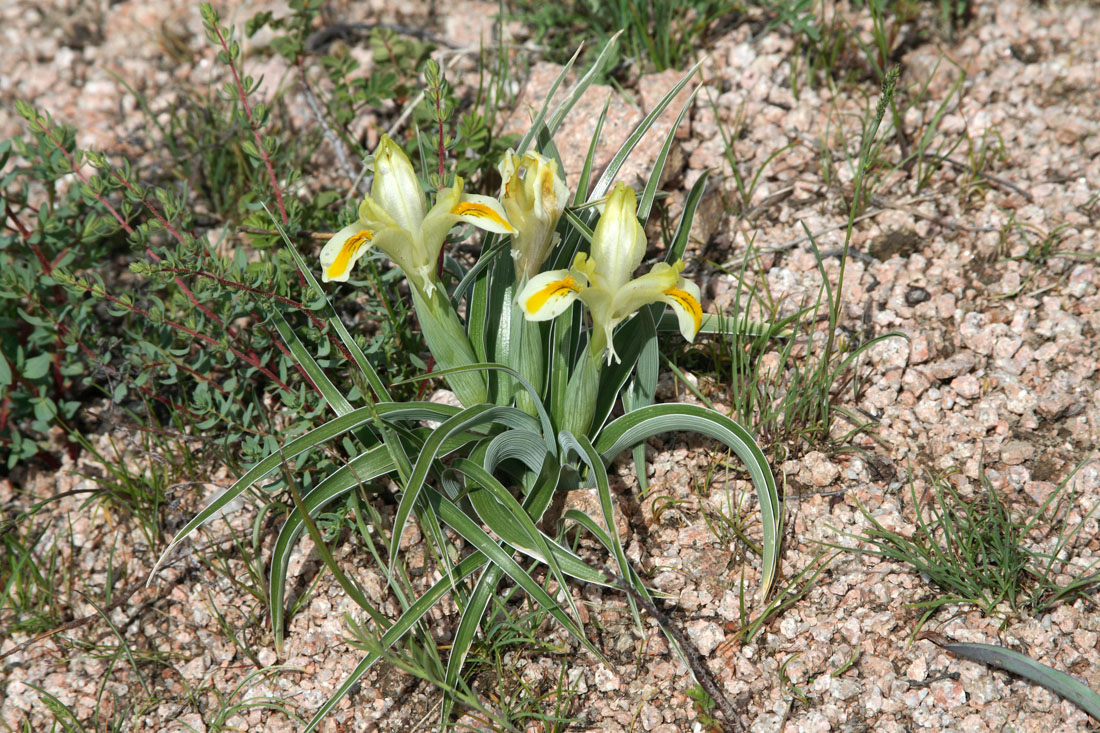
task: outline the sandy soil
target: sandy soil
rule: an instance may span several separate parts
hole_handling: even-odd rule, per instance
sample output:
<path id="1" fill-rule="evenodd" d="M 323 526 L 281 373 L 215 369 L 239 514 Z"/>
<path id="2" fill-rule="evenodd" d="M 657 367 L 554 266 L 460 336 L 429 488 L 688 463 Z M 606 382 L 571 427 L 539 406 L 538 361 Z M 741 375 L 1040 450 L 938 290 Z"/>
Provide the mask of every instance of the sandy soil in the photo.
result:
<path id="1" fill-rule="evenodd" d="M 1022 517 L 1036 508 L 1100 442 L 1100 268 L 1092 258 L 1100 254 L 1100 9 L 1092 4 L 979 3 L 957 43 L 916 36 L 901 55 L 902 88 L 927 90 L 902 116 L 913 140 L 928 130 L 949 161 L 894 169 L 903 154 L 894 139 L 883 148 L 869 214 L 856 225 L 844 286 L 845 325 L 850 335 L 905 334 L 873 347 L 862 368 L 864 389 L 845 406 L 877 420 L 878 427 L 849 451 L 816 450 L 776 465 L 788 496 L 783 574 L 791 578 L 828 543 L 850 544 L 867 523 L 856 504 L 903 535 L 914 530 L 913 496 L 927 503 L 928 475 L 956 468 L 949 481 L 965 498 L 979 499 L 983 467 L 993 489 Z M 668 599 L 663 607 L 686 630 L 752 731 L 902 730 L 1090 730 L 1097 722 L 1051 693 L 1007 674 L 953 658 L 928 641 L 910 641 L 921 611 L 910 607 L 938 591 L 902 565 L 852 553 L 839 554 L 809 592 L 746 644 L 736 641 L 744 547 L 715 536 L 706 519 L 736 503 L 751 517 L 755 504 L 744 484 L 707 470 L 720 458 L 708 441 L 675 437 L 650 443 L 650 492 L 641 497 L 627 461 L 615 465 L 625 545 Z M 716 41 L 701 72 L 704 85 L 679 136 L 679 162 L 667 186 L 676 202 L 707 167 L 716 179 L 689 252 L 709 310 L 734 306 L 735 281 L 712 263 L 739 265 L 749 241 L 763 254 L 747 276 L 791 310 L 818 292 L 822 277 L 803 227 L 816 234 L 827 277 L 836 282 L 860 125 L 877 92 L 871 81 L 792 90 L 789 36 L 744 25 Z M 216 728 L 217 690 L 238 700 L 280 694 L 306 719 L 357 662 L 342 618 L 356 608 L 327 577 L 293 621 L 283 655 L 276 655 L 256 601 L 188 554 L 106 614 L 136 652 L 156 702 L 119 726 L 122 730 L 203 730 Z M 136 105 L 110 72 L 148 94 L 169 93 L 175 83 L 212 76 L 196 6 L 177 0 L 109 4 L 9 3 L 0 8 L 5 48 L 0 133 L 8 138 L 22 128 L 9 103 L 26 98 L 77 128 L 79 145 L 118 150 L 137 116 Z M 576 691 L 573 730 L 661 732 L 701 730 L 687 690 L 695 684 L 653 622 L 638 636 L 621 595 L 578 589 L 593 637 L 616 666 L 605 669 L 548 626 L 547 636 L 569 653 L 511 656 L 534 691 L 553 690 L 563 660 Z M 49 730 L 51 717 L 34 685 L 54 694 L 92 728 L 91 717 L 145 692 L 129 664 L 97 653 L 118 640 L 90 603 L 78 603 L 72 613 L 97 619 L 21 649 L 0 661 L 0 720 L 11 729 Z M 1094 595 L 1033 618 L 1008 613 L 988 618 L 967 605 L 936 613 L 927 627 L 955 640 L 1003 644 L 1073 674 L 1100 691 L 1100 616 Z M 106 583 L 107 557 L 137 580 L 150 568 L 151 553 L 144 535 L 76 496 L 53 503 L 53 529 L 91 587 Z M 401 731 L 437 727 L 437 691 L 384 667 L 341 703 L 322 729 Z M 1097 519 L 1088 513 L 1100 502 L 1100 462 L 1077 471 L 1069 521 L 1086 521 L 1073 550 L 1084 565 L 1100 558 Z M 667 89 L 675 75 L 650 76 L 622 92 L 596 88 L 581 110 L 614 92 L 609 145 L 653 104 L 654 90 Z M 16 502 L 16 488 L 40 498 L 89 485 L 87 456 L 56 472 L 0 480 L 0 502 Z M 438 28 L 461 45 L 475 43 L 494 3 L 458 3 L 439 9 Z M 765 169 L 742 215 L 721 204 L 738 199 L 720 129 L 737 130 L 733 149 L 744 176 Z M 252 708 L 224 722 L 241 730 L 293 730 L 299 726 L 283 715 Z M 554 69 L 534 61 L 515 107 L 520 118 Z M 388 611 L 396 609 L 363 557 L 342 556 Z M 353 18 L 408 23 L 421 9 L 396 14 L 380 1 L 355 8 Z M 580 111 L 558 138 L 563 152 L 585 138 L 592 116 Z M 180 39 L 201 61 L 184 68 L 163 53 L 169 38 Z M 730 402 L 728 386 L 690 376 L 719 408 Z M 433 629 L 443 638 L 456 621 L 446 603 L 431 614 Z M 194 502 L 231 476 L 192 476 Z M 296 668 L 254 678 L 232 692 L 257 667 L 280 663 Z M 695 400 L 683 386 L 668 380 L 661 398 Z M 250 68 L 277 77 L 279 61 L 255 56 Z M 250 660 L 224 630 L 229 627 L 257 652 Z M 1054 246 L 1044 258 L 1028 247 L 1049 237 Z M 0 654 L 17 649 L 26 635 L 0 641 Z M 224 13 L 240 23 L 261 5 Z M 750 556 L 744 578 L 750 589 L 758 578 Z M 979 175 L 972 168 L 984 149 L 989 156 Z M 658 143 L 639 150 L 639 168 Z"/>

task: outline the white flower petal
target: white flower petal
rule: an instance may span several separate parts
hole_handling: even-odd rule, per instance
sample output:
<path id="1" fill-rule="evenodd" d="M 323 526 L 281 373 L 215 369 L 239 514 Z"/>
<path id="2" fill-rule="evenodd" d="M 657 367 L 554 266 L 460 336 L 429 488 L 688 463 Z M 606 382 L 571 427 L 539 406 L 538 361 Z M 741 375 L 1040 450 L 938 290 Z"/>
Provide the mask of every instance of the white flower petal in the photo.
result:
<path id="1" fill-rule="evenodd" d="M 660 299 L 671 306 L 677 315 L 680 331 L 686 340 L 693 341 L 701 326 L 702 320 L 702 311 L 699 287 L 693 282 L 685 278 L 681 278 L 675 286 L 664 291 Z"/>
<path id="2" fill-rule="evenodd" d="M 410 161 L 402 149 L 386 135 L 383 135 L 375 156 L 375 170 L 371 193 L 372 200 L 401 227 L 410 232 L 414 232 L 419 229 L 427 210 L 427 200 Z"/>
<path id="3" fill-rule="evenodd" d="M 620 183 L 614 187 L 594 231 L 591 248 L 592 258 L 595 262 L 601 276 L 608 284 L 609 289 L 617 290 L 630 281 L 634 271 L 638 268 L 645 254 L 646 244 L 644 230 L 637 219 L 637 201 L 635 191 L 624 184 Z"/>
<path id="4" fill-rule="evenodd" d="M 531 196 L 534 200 L 533 208 L 537 215 L 552 220 L 555 224 L 568 202 L 569 190 L 559 175 L 557 162 L 535 153 L 528 153 L 531 159 L 528 163 L 528 179 L 530 186 Z"/>
<path id="5" fill-rule="evenodd" d="M 502 205 L 495 199 L 487 196 L 467 194 L 454 206 L 450 210 L 459 220 L 473 225 L 484 230 L 501 234 L 510 234 L 516 231 L 511 223 Z"/>
<path id="6" fill-rule="evenodd" d="M 323 269 L 322 280 L 326 282 L 331 281 L 347 282 L 353 264 L 370 249 L 375 232 L 365 227 L 362 221 L 356 221 L 335 234 L 321 250 L 320 261 Z"/>
<path id="7" fill-rule="evenodd" d="M 566 310 L 584 289 L 586 284 L 582 276 L 569 270 L 557 270 L 542 273 L 533 277 L 519 293 L 517 300 L 528 320 L 539 321 L 552 319 Z"/>

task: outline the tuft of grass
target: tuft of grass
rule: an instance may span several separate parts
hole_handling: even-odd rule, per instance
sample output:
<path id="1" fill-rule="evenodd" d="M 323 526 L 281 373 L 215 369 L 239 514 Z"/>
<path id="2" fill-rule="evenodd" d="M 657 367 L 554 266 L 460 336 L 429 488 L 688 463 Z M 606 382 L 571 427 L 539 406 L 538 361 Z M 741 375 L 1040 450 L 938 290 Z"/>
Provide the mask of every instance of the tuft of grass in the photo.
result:
<path id="1" fill-rule="evenodd" d="M 685 362 L 711 374 L 717 383 L 729 385 L 726 396 L 732 418 L 752 427 L 771 457 L 780 461 L 822 444 L 843 445 L 872 426 L 873 422 L 837 406 L 848 387 L 857 398 L 862 383 L 858 376 L 859 361 L 871 347 L 888 338 L 904 337 L 898 333 L 853 332 L 841 326 L 841 297 L 854 225 L 870 197 L 869 189 L 882 139 L 880 128 L 893 104 L 899 72 L 896 68 L 885 76 L 876 105 L 869 106 L 862 122 L 857 153 L 852 158 L 854 180 L 843 247 L 823 254 L 819 251 L 814 235 L 806 229 L 806 238 L 815 253 L 822 284 L 812 302 L 798 304 L 790 315 L 788 305 L 772 294 L 765 277 L 753 288 L 749 281 L 750 264 L 755 272 L 764 270 L 758 250 L 750 240 L 736 272 L 731 269 L 736 263 L 719 267 L 737 282 L 732 299 L 738 309 L 729 316 L 734 322 L 760 315 L 772 327 L 760 330 L 722 329 L 716 339 L 700 342 L 685 351 Z M 840 259 L 839 270 L 833 283 L 822 262 L 833 255 Z M 668 362 L 674 374 L 709 407 L 714 407 L 698 389 L 685 381 L 674 363 Z M 743 204 L 750 203 L 756 177 L 740 188 Z M 837 437 L 834 428 L 838 417 L 851 424 L 851 429 Z"/>
<path id="2" fill-rule="evenodd" d="M 786 151 L 796 146 L 799 141 L 793 141 L 770 152 L 754 171 L 749 170 L 738 158 L 733 144 L 745 134 L 747 123 L 745 116 L 745 101 L 742 101 L 730 125 L 720 112 L 717 101 L 708 86 L 706 90 L 708 101 L 713 111 L 719 134 L 723 142 L 723 153 L 730 166 L 737 199 L 729 203 L 732 211 L 751 220 L 753 213 L 753 199 L 761 177 L 772 162 Z"/>
<path id="3" fill-rule="evenodd" d="M 1002 230 L 1000 241 L 1000 248 L 1008 258 L 1024 260 L 1040 267 L 1045 265 L 1051 257 L 1062 257 L 1092 259 L 1100 257 L 1100 253 L 1083 253 L 1062 249 L 1061 245 L 1072 226 L 1067 223 L 1062 223 L 1050 229 L 1046 229 L 1017 219 L 1014 211 L 1010 211 L 1008 221 Z"/>
<path id="4" fill-rule="evenodd" d="M 905 50 L 935 35 L 951 37 L 968 19 L 970 12 L 969 0 L 938 0 L 934 19 L 930 18 L 924 4 L 910 0 L 867 0 L 848 6 L 804 0 L 763 0 L 757 4 L 768 15 L 770 25 L 785 30 L 797 40 L 788 61 L 793 94 L 797 97 L 802 85 L 817 85 L 844 87 L 870 80 L 880 83 L 884 81 L 890 67 L 900 62 Z"/>
<path id="5" fill-rule="evenodd" d="M 640 64 L 643 70 L 654 71 L 686 68 L 696 57 L 713 26 L 737 21 L 741 17 L 742 4 L 726 0 L 611 0 L 605 3 L 594 0 L 569 0 L 559 3 L 541 3 L 530 0 L 518 0 L 515 4 L 517 18 L 532 28 L 536 44 L 545 44 L 552 59 L 564 64 L 578 47 L 585 46 L 590 54 L 598 54 L 612 36 L 621 31 L 620 48 L 608 64 L 609 74 Z"/>
<path id="6" fill-rule="evenodd" d="M 910 495 L 917 525 L 911 537 L 886 528 L 866 508 L 858 507 L 869 526 L 862 534 L 842 533 L 862 543 L 851 551 L 901 562 L 928 579 L 940 591 L 937 597 L 913 605 L 924 611 L 916 631 L 938 610 L 952 604 L 967 604 L 979 608 L 986 616 L 1041 615 L 1062 602 L 1086 596 L 1100 586 L 1100 558 L 1088 562 L 1078 558 L 1074 548 L 1087 539 L 1080 537 L 1082 528 L 1100 509 L 1099 503 L 1081 515 L 1072 492 L 1065 490 L 1087 459 L 1065 478 L 1028 519 L 1023 519 L 1008 508 L 982 471 L 981 480 L 982 494 L 974 499 L 963 498 L 951 485 L 948 474 L 929 475 L 930 488 L 920 497 L 910 476 Z"/>
<path id="7" fill-rule="evenodd" d="M 776 618 L 784 611 L 803 599 L 812 589 L 817 580 L 828 568 L 840 552 L 829 553 L 824 551 L 819 553 L 791 576 L 787 582 L 774 593 L 765 607 L 754 617 L 750 616 L 744 600 L 746 596 L 743 576 L 741 582 L 741 590 L 739 614 L 741 625 L 728 643 L 733 642 L 747 644 L 769 623 Z"/>
<path id="8" fill-rule="evenodd" d="M 6 638 L 18 633 L 38 634 L 54 628 L 62 622 L 68 610 L 73 593 L 75 573 L 70 563 L 66 561 L 59 545 L 60 540 L 52 531 L 49 520 L 40 513 L 48 502 L 41 502 L 27 509 L 8 506 L 0 507 L 0 596 L 0 635 Z"/>
<path id="9" fill-rule="evenodd" d="M 759 333 L 724 333 L 686 349 L 678 359 L 682 365 L 708 374 L 722 388 L 722 401 L 730 406 L 730 416 L 742 424 L 751 425 L 767 454 L 775 460 L 787 460 L 819 446 L 844 447 L 857 435 L 873 428 L 874 420 L 837 405 L 850 394 L 856 397 L 863 383 L 860 374 L 861 359 L 872 346 L 898 334 L 876 335 L 869 331 L 856 332 L 840 327 L 835 328 L 842 334 L 828 351 L 830 313 L 834 312 L 840 289 L 828 286 L 824 269 L 819 259 L 823 283 L 812 302 L 790 310 L 790 306 L 772 293 L 766 278 L 759 278 L 752 288 L 748 275 L 748 262 L 753 259 L 761 269 L 759 255 L 751 244 L 746 253 L 740 271 L 730 272 L 737 284 L 733 298 L 742 304 L 739 313 L 758 313 L 773 327 Z M 852 427 L 838 436 L 833 427 L 839 417 Z M 686 381 L 683 383 L 708 405 L 710 401 Z M 673 364 L 673 374 L 680 374 Z"/>

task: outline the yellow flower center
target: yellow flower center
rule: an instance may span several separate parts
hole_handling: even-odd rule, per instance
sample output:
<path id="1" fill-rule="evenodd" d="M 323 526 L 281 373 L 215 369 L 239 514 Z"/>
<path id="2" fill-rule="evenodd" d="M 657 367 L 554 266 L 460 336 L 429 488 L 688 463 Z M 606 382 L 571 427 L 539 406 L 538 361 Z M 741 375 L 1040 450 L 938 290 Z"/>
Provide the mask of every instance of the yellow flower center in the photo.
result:
<path id="1" fill-rule="evenodd" d="M 552 298 L 564 295 L 569 292 L 574 292 L 579 293 L 581 289 L 578 283 L 572 278 L 567 276 L 561 280 L 555 281 L 548 284 L 535 293 L 528 299 L 526 304 L 528 312 L 534 314 L 543 308 Z"/>
<path id="2" fill-rule="evenodd" d="M 509 222 L 500 217 L 497 213 L 487 206 L 473 202 L 461 202 L 451 209 L 451 213 L 461 216 L 471 216 L 488 219 L 494 222 L 508 231 L 513 233 L 514 229 Z"/>
<path id="3" fill-rule="evenodd" d="M 352 260 L 363 246 L 373 240 L 374 232 L 369 230 L 362 230 L 348 239 L 341 248 L 337 256 L 328 269 L 327 276 L 331 278 L 339 276 L 349 268 Z"/>
<path id="4" fill-rule="evenodd" d="M 672 298 L 676 301 L 687 311 L 692 315 L 694 322 L 696 333 L 700 329 L 702 318 L 702 310 L 701 305 L 695 297 L 686 291 L 674 287 L 664 291 L 664 294 Z"/>

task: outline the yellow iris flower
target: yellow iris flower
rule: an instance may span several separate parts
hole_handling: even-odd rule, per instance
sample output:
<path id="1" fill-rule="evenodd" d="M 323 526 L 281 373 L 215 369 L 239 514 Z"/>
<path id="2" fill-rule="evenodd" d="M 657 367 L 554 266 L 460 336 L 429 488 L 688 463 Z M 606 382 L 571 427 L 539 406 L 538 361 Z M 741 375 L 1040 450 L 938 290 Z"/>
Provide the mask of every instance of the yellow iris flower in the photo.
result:
<path id="1" fill-rule="evenodd" d="M 517 230 L 512 236 L 512 254 L 515 264 L 517 281 L 528 279 L 537 273 L 553 247 L 556 239 L 555 230 L 569 198 L 569 191 L 558 173 L 557 162 L 537 153 L 528 151 L 521 156 L 509 149 L 498 167 L 502 180 L 500 198 L 509 219 Z"/>
<path id="2" fill-rule="evenodd" d="M 518 302 L 528 320 L 538 321 L 551 319 L 563 312 L 578 298 L 587 306 L 593 320 L 592 353 L 597 357 L 607 350 L 607 360 L 618 359 L 612 340 L 613 331 L 619 324 L 645 305 L 661 301 L 670 305 L 677 314 L 680 331 L 687 340 L 693 341 L 701 325 L 702 313 L 699 287 L 682 276 L 683 262 L 657 264 L 647 273 L 634 279 L 633 274 L 643 259 L 646 247 L 645 231 L 637 219 L 637 198 L 632 188 L 620 183 L 612 191 L 594 232 L 591 244 L 591 255 L 577 254 L 572 267 L 566 270 L 550 271 L 534 276 L 519 293 Z"/>
<path id="3" fill-rule="evenodd" d="M 492 197 L 464 194 L 464 180 L 456 177 L 453 187 L 439 189 L 434 206 L 430 208 L 411 163 L 402 149 L 387 136 L 383 134 L 374 158 L 374 178 L 370 194 L 361 203 L 357 220 L 334 235 L 323 248 L 320 255 L 324 281 L 346 281 L 355 262 L 373 248 L 382 251 L 401 268 L 409 280 L 429 298 L 436 287 L 436 270 L 439 254 L 449 231 L 459 222 L 465 222 L 485 230 L 509 235 L 516 231 L 500 203 Z"/>

